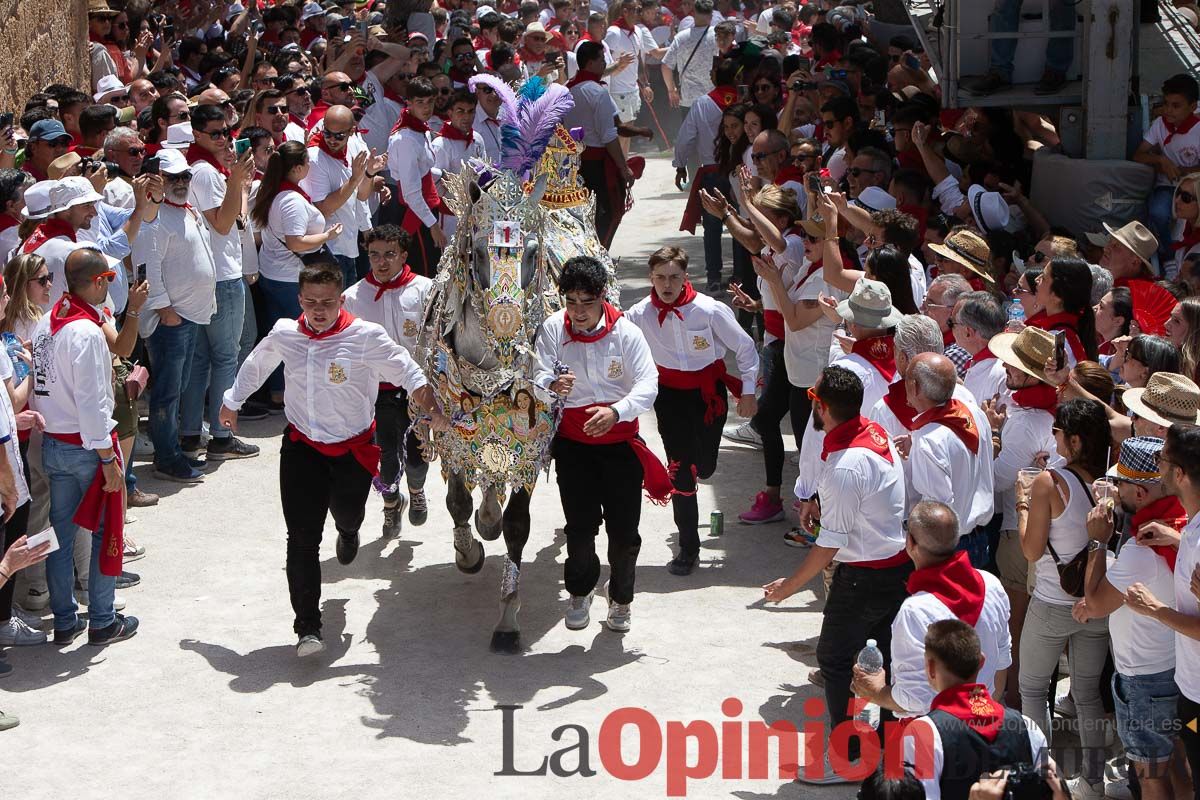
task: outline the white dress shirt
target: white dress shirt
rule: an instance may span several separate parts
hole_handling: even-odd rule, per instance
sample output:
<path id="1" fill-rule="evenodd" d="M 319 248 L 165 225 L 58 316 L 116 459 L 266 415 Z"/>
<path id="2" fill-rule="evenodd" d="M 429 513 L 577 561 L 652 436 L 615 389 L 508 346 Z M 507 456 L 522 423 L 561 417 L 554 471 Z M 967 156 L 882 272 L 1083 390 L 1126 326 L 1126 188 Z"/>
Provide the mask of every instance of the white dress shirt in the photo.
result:
<path id="1" fill-rule="evenodd" d="M 435 169 L 431 133 L 402 128 L 390 136 L 388 148 L 388 168 L 405 205 L 427 227 L 432 227 L 438 223 L 438 215 L 429 207 L 422 192 L 422 181 L 424 176 Z"/>
<path id="2" fill-rule="evenodd" d="M 994 489 L 1001 497 L 1004 516 L 1002 530 L 1017 530 L 1015 483 L 1020 470 L 1033 467 L 1035 458 L 1039 452 L 1049 453 L 1048 467 L 1057 468 L 1064 466 L 1065 462 L 1057 452 L 1052 430 L 1055 417 L 1050 412 L 1040 409 L 1018 406 L 1014 401 L 1007 405 L 1007 418 L 1001 430 L 1001 448 L 994 461 Z"/>
<path id="3" fill-rule="evenodd" d="M 960 537 L 971 534 L 975 527 L 987 523 L 993 514 L 993 472 L 990 424 L 984 412 L 975 404 L 964 404 L 973 417 L 978 435 L 978 450 L 973 455 L 962 440 L 948 427 L 939 423 L 929 423 L 914 431 L 909 457 L 914 491 L 921 499 L 942 502 L 954 509 L 959 521 Z"/>
<path id="4" fill-rule="evenodd" d="M 295 122 L 289 121 L 285 127 L 284 132 L 284 141 L 298 141 L 303 143 L 307 143 L 308 137 L 308 133 L 305 128 Z"/>
<path id="5" fill-rule="evenodd" d="M 48 304 L 42 306 L 43 311 L 49 312 L 52 306 L 62 294 L 66 292 L 65 261 L 74 250 L 82 248 L 98 249 L 96 244 L 90 241 L 82 240 L 75 242 L 64 236 L 56 236 L 46 241 L 33 252 L 44 259 L 52 279 Z M 122 263 L 108 255 L 104 254 L 111 270 L 118 273 L 119 279 L 125 271 Z M 116 308 L 113 298 L 113 285 L 110 285 L 109 304 Z M 20 254 L 20 248 L 16 254 Z"/>
<path id="6" fill-rule="evenodd" d="M 678 87 L 681 107 L 690 108 L 698 98 L 703 96 L 714 88 L 711 78 L 712 65 L 717 52 L 717 46 L 715 38 L 714 24 L 706 28 L 684 27 L 683 22 L 663 57 L 662 63 L 679 73 Z"/>
<path id="7" fill-rule="evenodd" d="M 215 270 L 209 235 L 204 221 L 195 209 L 164 203 L 154 224 L 144 229 L 150 236 L 151 246 L 147 254 L 146 274 L 149 285 L 149 296 L 139 318 L 139 334 L 146 339 L 156 330 L 159 323 L 158 309 L 170 307 L 183 319 L 205 326 L 216 312 L 215 285 Z"/>
<path id="8" fill-rule="evenodd" d="M 734 352 L 738 370 L 745 392 L 752 392 L 756 382 L 759 357 L 753 340 L 739 325 L 730 307 L 698 292 L 693 301 L 678 308 L 682 318 L 669 311 L 660 327 L 658 319 L 659 313 L 648 296 L 626 312 L 626 317 L 640 328 L 648 343 L 655 363 L 660 367 L 691 372 L 702 370 L 715 361 L 723 360 L 727 351 Z"/>
<path id="9" fill-rule="evenodd" d="M 565 403 L 568 408 L 585 407 L 598 404 L 610 404 L 621 421 L 631 421 L 652 407 L 658 391 L 658 374 L 650 348 L 638 326 L 624 317 L 617 319 L 612 331 L 597 341 L 588 343 L 571 340 L 565 329 L 565 311 L 559 310 L 544 321 L 536 341 L 538 368 L 534 383 L 546 390 L 557 377 L 553 369 L 557 363 L 567 367 L 575 376 L 574 386 Z"/>
<path id="10" fill-rule="evenodd" d="M 114 399 L 112 381 L 112 356 L 102 329 L 89 319 L 69 322 L 53 337 L 50 333 L 50 314 L 41 316 L 34 330 L 32 341 L 34 364 L 34 388 L 30 399 L 33 408 L 43 416 L 47 433 L 79 434 L 84 448 L 93 450 L 113 447 L 111 432 L 116 423 L 113 419 Z"/>
<path id="11" fill-rule="evenodd" d="M 488 161 L 494 165 L 499 163 L 501 156 L 501 135 L 499 121 L 488 116 L 481 105 L 477 105 L 475 119 L 473 126 L 474 131 L 478 134 L 483 144 Z"/>
<path id="12" fill-rule="evenodd" d="M 222 235 L 211 226 L 205 217 L 203 221 L 204 229 L 208 236 L 214 264 L 216 282 L 240 279 L 243 273 L 242 262 L 242 232 L 237 223 L 233 224 L 227 234 Z M 192 178 L 189 191 L 189 201 L 200 214 L 219 208 L 225 200 L 227 179 L 210 164 L 201 160 L 191 163 Z"/>
<path id="13" fill-rule="evenodd" d="M 421 370 L 405 348 L 392 340 L 381 325 L 356 318 L 344 331 L 325 338 L 315 339 L 300 331 L 297 319 L 279 319 L 268 335 L 256 346 L 239 371 L 234 384 L 224 395 L 223 402 L 228 409 L 238 410 L 249 396 L 264 383 L 277 366 L 283 364 L 285 380 L 285 414 L 289 423 L 312 441 L 323 443 L 343 442 L 363 432 L 372 424 L 379 383 L 384 382 L 403 387 L 409 394 L 427 383 Z"/>
<path id="14" fill-rule="evenodd" d="M 893 700 L 906 711 L 898 716 L 911 717 L 927 714 L 936 693 L 926 678 L 924 639 L 930 625 L 936 622 L 956 618 L 950 609 L 935 595 L 924 590 L 910 596 L 903 602 L 892 623 L 891 666 L 892 685 L 891 692 Z M 1011 666 L 1010 602 L 1002 583 L 991 573 L 980 571 L 985 587 L 982 610 L 974 628 L 979 638 L 984 661 L 976 681 L 984 685 L 994 694 L 996 673 Z"/>
<path id="15" fill-rule="evenodd" d="M 902 515 L 905 503 L 904 478 L 899 455 L 889 441 L 892 462 L 866 448 L 854 447 L 830 453 L 819 476 L 818 491 L 821 501 L 821 526 L 815 545 L 835 549 L 834 562 L 847 563 L 878 561 L 894 557 L 905 548 L 905 535 L 902 525 Z M 820 445 L 816 457 L 820 461 Z"/>
<path id="16" fill-rule="evenodd" d="M 425 303 L 433 282 L 427 277 L 416 275 L 403 288 L 386 290 L 377 302 L 375 298 L 379 288 L 362 279 L 344 292 L 344 308 L 361 319 L 382 325 L 392 340 L 406 348 L 411 353 L 415 352 L 416 340 L 422 323 Z"/>
<path id="17" fill-rule="evenodd" d="M 962 380 L 975 399 L 976 403 L 981 406 L 986 401 L 990 401 L 998 395 L 1001 403 L 1008 404 L 1009 392 L 1007 388 L 1006 370 L 1004 364 L 1000 359 L 993 357 L 977 363 L 970 363 Z"/>
<path id="18" fill-rule="evenodd" d="M 1157 620 L 1138 614 L 1123 603 L 1109 616 L 1109 632 L 1115 671 L 1124 676 L 1151 675 L 1176 667 L 1175 638 L 1173 630 Z M 1109 553 L 1106 579 L 1111 586 L 1123 594 L 1135 583 L 1142 583 L 1162 602 L 1172 607 L 1175 603 L 1174 576 L 1165 559 L 1148 546 L 1141 546 L 1131 537 L 1124 542 L 1115 558 Z"/>
<path id="19" fill-rule="evenodd" d="M 617 138 L 617 128 L 614 120 L 618 112 L 607 87 L 595 81 L 584 81 L 569 88 L 575 102 L 572 109 L 565 114 L 562 124 L 565 128 L 584 127 L 584 134 L 582 142 L 586 147 L 601 147 Z"/>
<path id="20" fill-rule="evenodd" d="M 400 103 L 385 96 L 384 87 L 372 70 L 367 70 L 362 81 L 362 87 L 374 100 L 363 115 L 360 127 L 360 134 L 368 149 L 380 153 L 387 152 L 390 132 L 401 115 L 403 107 Z"/>
<path id="21" fill-rule="evenodd" d="M 346 142 L 345 163 L 314 146 L 308 148 L 309 172 L 300 184 L 314 204 L 322 202 L 331 194 L 341 190 L 350 180 L 352 173 L 351 165 L 358 154 L 369 151 L 359 136 L 350 136 Z M 358 236 L 360 231 L 369 230 L 371 226 L 370 213 L 367 200 L 360 200 L 356 189 L 345 202 L 325 220 L 328 226 L 340 222 L 343 226 L 342 233 L 327 244 L 334 255 L 355 258 L 359 255 Z"/>
<path id="22" fill-rule="evenodd" d="M 715 163 L 715 142 L 724 112 L 712 98 L 705 94 L 698 98 L 689 109 L 677 136 L 672 164 L 677 169 L 684 168 L 691 164 L 698 164 L 704 166 Z"/>
<path id="23" fill-rule="evenodd" d="M 440 170 L 443 177 L 448 174 L 458 174 L 462 169 L 468 158 L 485 159 L 489 157 L 482 136 L 478 131 L 473 129 L 471 133 L 472 140 L 467 142 L 440 136 L 436 137 L 432 143 L 435 167 Z"/>
<path id="24" fill-rule="evenodd" d="M 1174 574 L 1175 608 L 1179 613 L 1192 617 L 1200 617 L 1200 603 L 1190 590 L 1190 582 L 1193 571 L 1200 563 L 1200 514 L 1196 514 L 1183 529 Z M 1176 662 L 1175 681 L 1182 694 L 1194 702 L 1200 702 L 1200 641 L 1175 631 L 1174 635 Z"/>

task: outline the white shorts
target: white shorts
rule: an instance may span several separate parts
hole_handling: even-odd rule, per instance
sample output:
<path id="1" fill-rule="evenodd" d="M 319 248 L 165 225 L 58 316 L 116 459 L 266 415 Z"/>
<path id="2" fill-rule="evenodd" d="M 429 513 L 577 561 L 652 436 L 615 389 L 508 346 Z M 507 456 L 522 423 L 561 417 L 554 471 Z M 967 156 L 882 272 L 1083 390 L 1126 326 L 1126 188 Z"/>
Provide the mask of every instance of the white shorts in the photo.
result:
<path id="1" fill-rule="evenodd" d="M 612 98 L 617 108 L 619 120 L 623 123 L 632 123 L 637 117 L 640 111 L 641 105 L 640 91 L 636 91 L 625 93 L 612 93 Z"/>

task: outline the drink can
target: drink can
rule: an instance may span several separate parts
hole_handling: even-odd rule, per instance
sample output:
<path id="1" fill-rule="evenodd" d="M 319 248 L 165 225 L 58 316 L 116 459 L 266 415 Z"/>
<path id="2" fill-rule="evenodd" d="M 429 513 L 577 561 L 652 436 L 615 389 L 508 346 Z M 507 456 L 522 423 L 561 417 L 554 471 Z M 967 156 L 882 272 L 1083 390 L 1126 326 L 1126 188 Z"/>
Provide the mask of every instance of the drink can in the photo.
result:
<path id="1" fill-rule="evenodd" d="M 717 536 L 723 535 L 724 529 L 724 519 L 722 511 L 717 510 L 710 513 L 710 535 Z"/>

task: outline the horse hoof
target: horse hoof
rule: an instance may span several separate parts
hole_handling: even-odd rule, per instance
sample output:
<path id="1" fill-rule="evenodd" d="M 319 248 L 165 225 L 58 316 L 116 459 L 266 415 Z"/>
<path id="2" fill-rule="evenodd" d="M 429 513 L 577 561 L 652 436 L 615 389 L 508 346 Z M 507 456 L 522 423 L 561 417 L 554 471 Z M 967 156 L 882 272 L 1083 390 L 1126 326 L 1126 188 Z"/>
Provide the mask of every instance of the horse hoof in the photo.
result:
<path id="1" fill-rule="evenodd" d="M 456 549 L 455 558 L 456 567 L 462 572 L 466 574 L 476 574 L 482 569 L 485 558 L 485 552 L 481 543 L 472 539 L 469 551 L 465 554 Z"/>
<path id="2" fill-rule="evenodd" d="M 511 654 L 517 654 L 520 650 L 520 630 L 506 631 L 495 630 L 492 635 L 490 647 L 491 651 L 496 653 Z"/>
<path id="3" fill-rule="evenodd" d="M 478 534 L 484 541 L 495 541 L 501 536 L 503 529 L 503 522 L 502 518 L 497 518 L 494 524 L 488 525 L 483 522 L 479 510 L 475 510 L 475 527 Z"/>

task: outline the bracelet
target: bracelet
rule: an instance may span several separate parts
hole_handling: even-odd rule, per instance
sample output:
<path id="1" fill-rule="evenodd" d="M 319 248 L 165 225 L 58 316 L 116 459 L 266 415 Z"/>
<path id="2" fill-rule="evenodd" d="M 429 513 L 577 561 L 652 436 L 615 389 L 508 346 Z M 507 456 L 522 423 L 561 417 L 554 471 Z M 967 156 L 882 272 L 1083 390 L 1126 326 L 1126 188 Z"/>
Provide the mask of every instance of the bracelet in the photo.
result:
<path id="1" fill-rule="evenodd" d="M 102 465 L 107 465 L 113 463 L 116 459 L 116 454 L 106 459 L 103 457 L 99 457 L 99 460 Z"/>
<path id="2" fill-rule="evenodd" d="M 1 570 L 0 571 L 0 577 L 3 577 L 4 581 L 6 582 L 11 579 L 12 576 L 9 574 L 7 574 Z"/>
<path id="3" fill-rule="evenodd" d="M 1028 502 L 1022 502 L 1016 504 L 1015 508 L 1017 512 L 1028 512 L 1029 508 Z"/>
<path id="4" fill-rule="evenodd" d="M 732 215 L 731 211 L 727 209 L 725 213 L 721 218 L 723 222 L 728 220 Z"/>
<path id="5" fill-rule="evenodd" d="M 125 313 L 127 317 L 131 317 L 136 318 L 140 317 L 140 312 L 126 311 Z"/>

